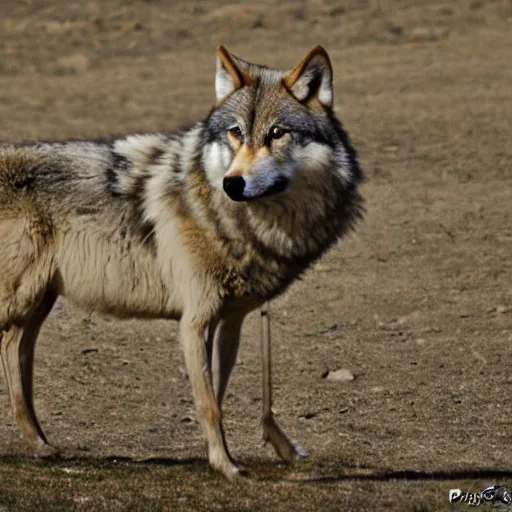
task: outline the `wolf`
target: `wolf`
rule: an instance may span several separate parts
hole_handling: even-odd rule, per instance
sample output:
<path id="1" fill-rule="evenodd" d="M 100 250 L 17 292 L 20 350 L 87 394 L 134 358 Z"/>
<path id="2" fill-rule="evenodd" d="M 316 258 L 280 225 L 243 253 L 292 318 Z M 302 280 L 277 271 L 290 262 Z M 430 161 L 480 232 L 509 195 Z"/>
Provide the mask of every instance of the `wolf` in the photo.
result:
<path id="1" fill-rule="evenodd" d="M 358 222 L 365 208 L 358 187 L 364 176 L 350 139 L 333 111 L 333 70 L 326 50 L 317 45 L 292 70 L 282 71 L 247 62 L 218 46 L 215 79 L 216 103 L 204 120 L 179 133 L 136 134 L 110 141 L 75 141 L 5 144 L 0 147 L 0 353 L 14 415 L 25 438 L 39 456 L 53 456 L 57 450 L 48 442 L 35 413 L 32 395 L 34 346 L 40 328 L 59 295 L 84 308 L 120 317 L 178 319 L 181 344 L 199 421 L 206 440 L 210 466 L 230 479 L 241 472 L 229 453 L 222 428 L 221 405 L 236 357 L 244 317 L 280 294 Z M 269 319 L 264 308 L 264 409 L 262 418 L 264 437 L 286 461 L 306 454 L 304 448 L 288 438 L 272 415 L 270 395 L 270 346 Z"/>

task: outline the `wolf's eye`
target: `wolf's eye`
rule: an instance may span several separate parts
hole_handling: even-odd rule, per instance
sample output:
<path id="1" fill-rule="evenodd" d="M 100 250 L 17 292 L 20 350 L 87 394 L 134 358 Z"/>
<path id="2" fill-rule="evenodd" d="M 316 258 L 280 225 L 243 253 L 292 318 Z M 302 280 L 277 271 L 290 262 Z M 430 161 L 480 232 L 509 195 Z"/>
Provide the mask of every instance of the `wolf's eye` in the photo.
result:
<path id="1" fill-rule="evenodd" d="M 238 126 L 234 126 L 234 127 L 229 128 L 228 132 L 234 137 L 239 140 L 242 141 L 243 139 L 243 135 L 241 130 Z"/>
<path id="2" fill-rule="evenodd" d="M 279 139 L 285 135 L 286 131 L 278 126 L 273 126 L 275 127 L 272 127 L 269 133 L 269 138 L 272 139 Z"/>

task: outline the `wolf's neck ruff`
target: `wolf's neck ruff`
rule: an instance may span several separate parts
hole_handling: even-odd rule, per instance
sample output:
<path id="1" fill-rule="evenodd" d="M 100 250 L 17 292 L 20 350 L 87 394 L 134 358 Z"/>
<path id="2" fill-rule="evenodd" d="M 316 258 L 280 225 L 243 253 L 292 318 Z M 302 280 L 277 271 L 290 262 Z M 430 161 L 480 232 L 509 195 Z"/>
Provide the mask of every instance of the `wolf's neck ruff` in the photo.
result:
<path id="1" fill-rule="evenodd" d="M 362 213 L 362 202 L 356 188 L 363 176 L 354 150 L 346 133 L 332 111 L 332 69 L 324 49 L 316 48 L 291 72 L 278 71 L 245 62 L 220 48 L 216 79 L 217 104 L 203 122 L 179 135 L 132 136 L 113 145 L 114 182 L 112 188 L 133 197 L 138 196 L 142 227 L 154 226 L 156 244 L 166 239 L 166 219 L 191 254 L 207 268 L 212 267 L 223 286 L 222 295 L 256 295 L 267 299 L 282 291 L 324 252 L 353 226 Z M 178 220 L 186 230 L 174 227 Z M 119 158 L 118 154 L 126 160 L 116 167 Z"/>
<path id="2" fill-rule="evenodd" d="M 155 135 L 133 136 L 114 142 L 112 159 L 115 177 L 114 190 L 131 197 L 137 196 L 142 207 L 140 225 L 152 225 L 156 241 L 165 239 L 166 226 L 163 217 L 175 226 L 177 218 L 187 222 L 187 238 L 194 239 L 193 246 L 209 247 L 206 255 L 194 249 L 194 258 L 217 259 L 215 267 L 226 287 L 223 294 L 247 295 L 254 294 L 268 298 L 282 291 L 301 273 L 353 226 L 362 213 L 362 203 L 355 186 L 358 181 L 346 180 L 354 172 L 350 165 L 357 165 L 354 159 L 350 161 L 351 149 L 337 148 L 337 152 L 317 145 L 298 153 L 305 161 L 288 189 L 282 194 L 247 202 L 233 202 L 208 176 L 218 172 L 218 166 L 230 164 L 216 142 L 204 144 L 206 127 L 204 123 L 200 123 L 179 135 Z"/>

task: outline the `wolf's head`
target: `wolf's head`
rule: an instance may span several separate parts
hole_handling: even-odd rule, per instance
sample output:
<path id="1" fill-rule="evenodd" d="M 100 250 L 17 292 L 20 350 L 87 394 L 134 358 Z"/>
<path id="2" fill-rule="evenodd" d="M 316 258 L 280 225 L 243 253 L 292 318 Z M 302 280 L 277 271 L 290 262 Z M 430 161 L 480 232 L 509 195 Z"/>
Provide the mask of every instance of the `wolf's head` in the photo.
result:
<path id="1" fill-rule="evenodd" d="M 322 171 L 334 172 L 342 183 L 347 186 L 361 180 L 361 171 L 347 136 L 333 112 L 332 67 L 326 51 L 320 46 L 314 47 L 292 71 L 280 71 L 246 62 L 229 53 L 224 47 L 219 45 L 215 83 L 217 103 L 204 124 L 204 141 L 203 160 L 209 181 L 215 187 L 222 189 L 233 201 L 247 201 L 277 195 L 291 188 L 299 176 L 306 177 L 305 184 L 322 179 Z"/>

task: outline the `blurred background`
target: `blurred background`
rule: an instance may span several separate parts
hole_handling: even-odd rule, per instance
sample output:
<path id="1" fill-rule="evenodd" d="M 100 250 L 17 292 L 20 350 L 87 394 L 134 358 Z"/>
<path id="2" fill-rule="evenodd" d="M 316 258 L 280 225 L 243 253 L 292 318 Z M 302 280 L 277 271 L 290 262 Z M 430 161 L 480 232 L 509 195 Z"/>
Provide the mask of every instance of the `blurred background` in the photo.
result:
<path id="1" fill-rule="evenodd" d="M 198 2 L 153 0 L 135 1 L 3 0 L 0 6 L 0 116 L 9 119 L 9 127 L 0 127 L 1 138 L 48 138 L 85 135 L 101 135 L 116 131 L 169 129 L 183 121 L 187 122 L 203 116 L 213 101 L 213 76 L 216 46 L 221 43 L 247 59 L 282 67 L 292 67 L 310 47 L 322 43 L 334 59 L 338 96 L 371 98 L 391 91 L 406 98 L 423 91 L 418 83 L 420 74 L 427 72 L 443 87 L 455 71 L 462 87 L 466 86 L 476 72 L 485 77 L 485 70 L 472 69 L 473 52 L 497 59 L 496 52 L 504 51 L 495 32 L 510 33 L 512 12 L 510 0 L 421 1 L 417 0 L 325 0 L 238 2 L 202 1 Z M 458 70 L 446 70 L 447 63 L 457 66 Z M 382 76 L 381 67 L 389 70 Z"/>

